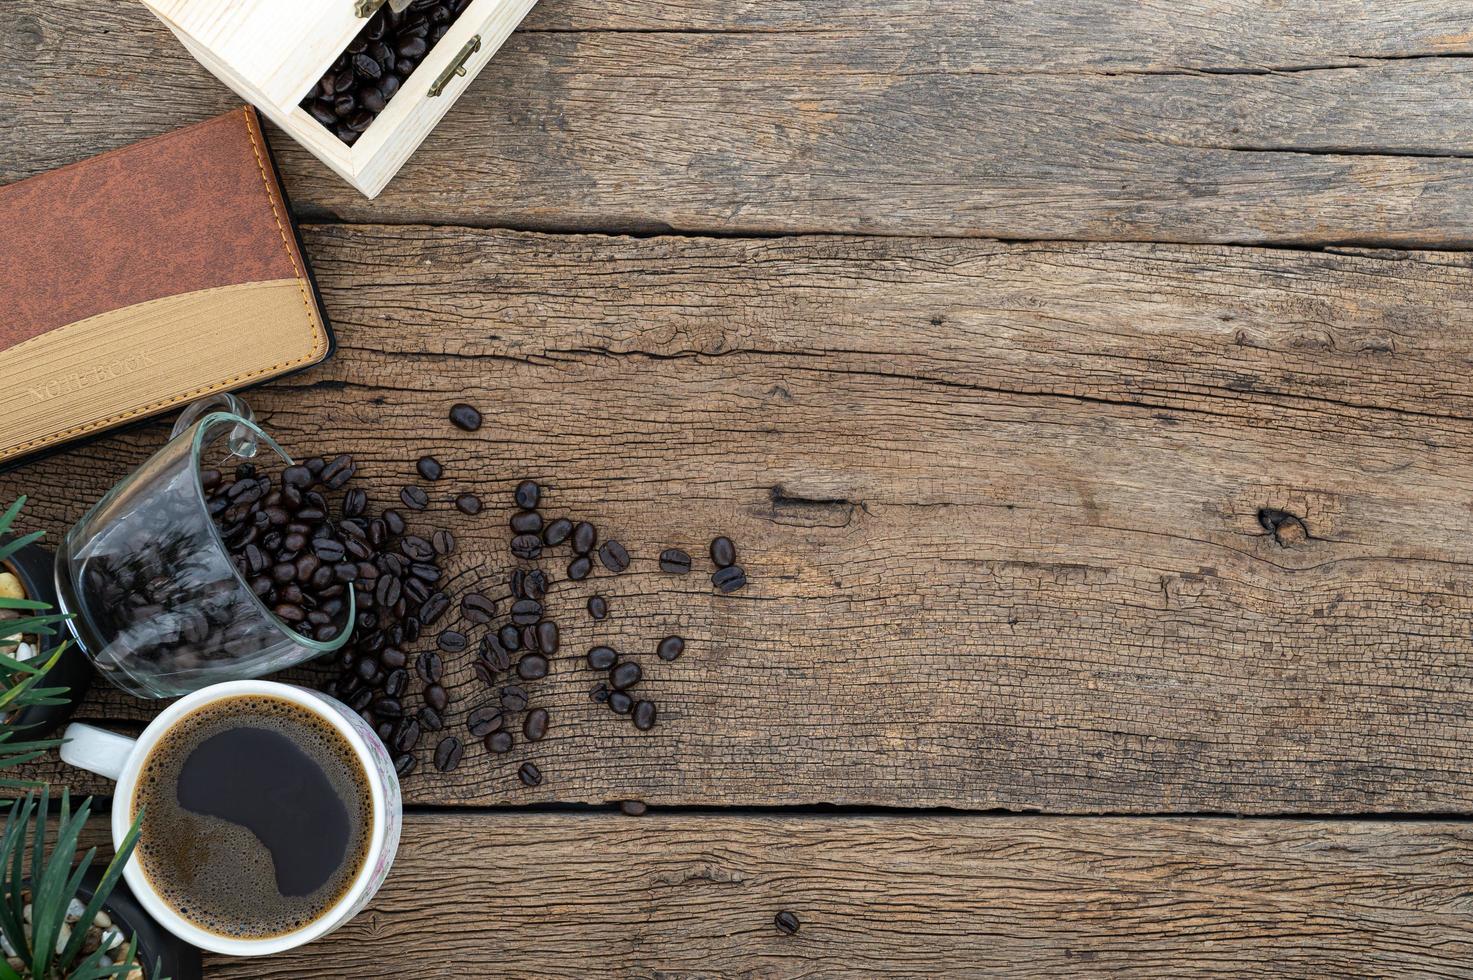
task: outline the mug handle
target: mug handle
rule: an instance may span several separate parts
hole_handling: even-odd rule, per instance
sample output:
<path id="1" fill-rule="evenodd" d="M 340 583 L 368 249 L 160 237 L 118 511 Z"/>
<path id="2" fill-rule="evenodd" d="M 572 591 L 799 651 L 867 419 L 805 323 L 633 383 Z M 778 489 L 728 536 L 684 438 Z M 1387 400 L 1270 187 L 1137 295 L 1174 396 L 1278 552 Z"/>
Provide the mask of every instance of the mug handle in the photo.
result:
<path id="1" fill-rule="evenodd" d="M 175 438 L 207 413 L 214 411 L 222 411 L 254 424 L 254 414 L 244 400 L 228 392 L 222 392 L 195 400 L 180 413 L 171 430 L 170 439 Z M 249 459 L 256 455 L 258 444 L 255 432 L 248 425 L 236 425 L 229 435 L 227 445 L 233 455 Z"/>
<path id="2" fill-rule="evenodd" d="M 137 741 L 90 725 L 72 722 L 67 728 L 58 754 L 65 763 L 103 776 L 114 781 L 119 781 Z"/>

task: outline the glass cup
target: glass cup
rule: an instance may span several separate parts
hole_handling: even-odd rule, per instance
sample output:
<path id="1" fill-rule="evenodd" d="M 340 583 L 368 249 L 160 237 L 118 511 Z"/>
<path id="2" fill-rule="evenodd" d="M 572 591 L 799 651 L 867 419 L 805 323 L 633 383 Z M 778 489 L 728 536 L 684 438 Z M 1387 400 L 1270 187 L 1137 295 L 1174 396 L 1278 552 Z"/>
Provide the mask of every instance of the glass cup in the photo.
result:
<path id="1" fill-rule="evenodd" d="M 194 403 L 178 418 L 168 443 L 110 491 L 67 533 L 58 551 L 55 570 L 59 603 L 79 644 L 102 676 L 128 693 L 148 699 L 183 695 L 217 682 L 255 678 L 332 652 L 346 643 L 356 616 L 352 587 L 346 588 L 347 606 L 343 629 L 323 641 L 302 635 L 273 615 L 238 570 L 208 510 L 200 476 L 201 466 L 224 468 L 254 457 L 262 445 L 288 466 L 292 459 L 255 424 L 249 409 L 235 396 L 221 395 Z"/>

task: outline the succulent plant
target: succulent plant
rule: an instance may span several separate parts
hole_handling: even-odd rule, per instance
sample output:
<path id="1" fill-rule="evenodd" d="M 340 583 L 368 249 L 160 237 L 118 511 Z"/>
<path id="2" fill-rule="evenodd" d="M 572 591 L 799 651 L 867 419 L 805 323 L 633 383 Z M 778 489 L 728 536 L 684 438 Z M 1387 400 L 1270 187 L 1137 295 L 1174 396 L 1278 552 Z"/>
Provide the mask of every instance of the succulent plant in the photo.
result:
<path id="1" fill-rule="evenodd" d="M 79 837 L 92 812 L 90 797 L 73 813 L 67 791 L 63 790 L 58 810 L 54 846 L 46 848 L 50 807 L 48 790 L 11 801 L 0 841 L 0 951 L 0 980 L 97 980 L 140 976 L 136 937 L 125 942 L 116 927 L 105 928 L 94 948 L 89 949 L 88 933 L 114 888 L 136 843 L 142 815 L 136 820 L 87 901 L 79 899 L 80 885 L 96 854 L 95 846 L 75 861 Z"/>
<path id="2" fill-rule="evenodd" d="M 59 644 L 45 657 L 24 655 L 31 648 L 40 649 L 44 639 L 54 636 L 67 617 L 53 613 L 46 603 L 26 597 L 16 597 L 8 590 L 0 593 L 0 795 L 8 789 L 33 785 L 31 781 L 6 778 L 4 771 L 34 759 L 59 743 L 55 740 L 27 739 L 24 729 L 9 723 L 22 709 L 32 706 L 62 704 L 65 700 L 66 688 L 43 686 L 44 677 L 65 651 L 66 643 Z M 42 532 L 35 532 L 0 543 L 0 565 L 22 548 L 38 539 Z M 7 537 L 26 499 L 22 496 L 0 515 L 0 538 Z"/>

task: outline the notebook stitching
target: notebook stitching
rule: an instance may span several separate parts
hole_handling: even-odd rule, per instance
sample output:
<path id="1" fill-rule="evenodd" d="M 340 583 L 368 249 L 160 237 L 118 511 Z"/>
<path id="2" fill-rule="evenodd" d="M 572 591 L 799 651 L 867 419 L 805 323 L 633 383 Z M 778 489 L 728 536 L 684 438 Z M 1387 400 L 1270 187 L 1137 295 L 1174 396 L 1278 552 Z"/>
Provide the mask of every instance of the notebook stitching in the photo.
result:
<path id="1" fill-rule="evenodd" d="M 304 272 L 290 248 L 260 152 L 259 134 L 252 121 L 250 106 L 245 106 L 242 111 L 264 188 L 285 250 L 296 274 L 296 281 L 311 325 L 314 351 L 308 355 L 209 384 L 181 394 L 172 395 L 140 407 L 26 442 L 3 451 L 3 456 L 12 456 L 33 448 L 122 422 L 170 405 L 310 361 L 316 355 L 323 342 L 318 319 L 306 294 Z M 161 302 L 165 297 L 148 303 Z"/>

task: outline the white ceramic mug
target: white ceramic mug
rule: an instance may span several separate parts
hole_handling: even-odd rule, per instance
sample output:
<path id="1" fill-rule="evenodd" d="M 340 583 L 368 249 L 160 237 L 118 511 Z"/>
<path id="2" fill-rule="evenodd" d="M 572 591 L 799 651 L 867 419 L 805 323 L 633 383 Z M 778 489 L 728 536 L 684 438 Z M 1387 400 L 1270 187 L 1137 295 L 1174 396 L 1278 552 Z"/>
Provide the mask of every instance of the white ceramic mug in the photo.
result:
<path id="1" fill-rule="evenodd" d="M 228 937 L 204 930 L 184 919 L 160 898 L 145 876 L 136 853 L 130 859 L 123 874 L 136 898 L 161 926 L 193 945 L 224 954 L 240 956 L 268 955 L 299 946 L 329 933 L 356 915 L 370 900 L 387 876 L 397 848 L 402 820 L 402 805 L 399 784 L 391 759 L 377 736 L 355 712 L 328 696 L 304 688 L 272 682 L 251 680 L 219 683 L 194 692 L 167 707 L 136 740 L 76 722 L 68 727 L 60 753 L 63 761 L 117 781 L 111 825 L 114 847 L 121 844 L 131 827 L 136 778 L 151 750 L 183 717 L 214 701 L 238 696 L 265 696 L 288 701 L 314 714 L 339 732 L 352 748 L 363 768 L 371 793 L 373 824 L 368 854 L 354 882 L 336 904 L 304 928 L 273 938 L 251 940 Z"/>

